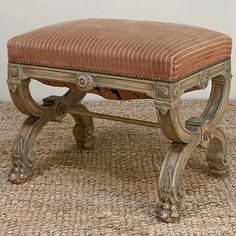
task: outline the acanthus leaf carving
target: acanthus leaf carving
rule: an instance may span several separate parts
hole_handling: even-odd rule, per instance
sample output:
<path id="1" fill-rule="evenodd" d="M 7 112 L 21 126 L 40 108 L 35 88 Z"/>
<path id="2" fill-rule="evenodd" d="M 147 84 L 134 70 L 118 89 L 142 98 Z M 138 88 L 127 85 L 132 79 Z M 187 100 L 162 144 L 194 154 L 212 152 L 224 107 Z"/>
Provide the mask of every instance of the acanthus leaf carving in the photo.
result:
<path id="1" fill-rule="evenodd" d="M 13 157 L 17 159 L 21 157 L 23 154 L 23 150 L 24 140 L 22 136 L 18 136 L 16 139 L 15 143 L 14 141 L 13 150 Z"/>

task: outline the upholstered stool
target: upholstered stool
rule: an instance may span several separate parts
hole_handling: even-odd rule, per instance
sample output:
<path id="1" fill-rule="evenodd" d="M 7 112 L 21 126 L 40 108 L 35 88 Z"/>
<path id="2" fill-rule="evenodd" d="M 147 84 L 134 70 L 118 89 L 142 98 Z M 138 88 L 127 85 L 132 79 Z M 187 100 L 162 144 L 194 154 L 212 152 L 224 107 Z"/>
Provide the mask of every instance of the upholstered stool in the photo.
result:
<path id="1" fill-rule="evenodd" d="M 35 140 L 42 127 L 49 121 L 61 122 L 66 113 L 70 113 L 75 119 L 75 124 L 73 132 L 77 142 L 81 147 L 88 148 L 92 146 L 94 139 L 94 129 L 92 117 L 101 118 L 160 128 L 165 136 L 172 141 L 172 145 L 163 162 L 158 185 L 159 199 L 157 214 L 162 221 L 172 222 L 179 218 L 179 208 L 182 196 L 180 181 L 185 165 L 193 150 L 198 146 L 207 148 L 207 160 L 210 172 L 216 176 L 226 176 L 228 172 L 227 142 L 224 133 L 216 126 L 222 118 L 227 104 L 230 87 L 231 71 L 230 65 L 231 47 L 231 38 L 225 34 L 201 28 L 184 25 L 157 22 L 99 19 L 89 19 L 87 20 L 77 20 L 45 27 L 13 38 L 8 42 L 9 70 L 8 83 L 11 96 L 14 103 L 21 112 L 29 116 L 24 123 L 13 144 L 13 166 L 9 175 L 10 182 L 19 184 L 25 182 L 32 174 L 32 169 L 36 156 L 32 149 Z M 157 111 L 158 123 L 120 117 L 99 113 L 90 112 L 80 103 L 86 93 L 92 92 L 109 99 L 153 99 Z M 181 95 L 187 92 L 206 88 L 210 79 L 212 83 L 212 91 L 207 105 L 200 117 L 193 117 L 182 124 L 179 118 L 179 104 Z M 29 84 L 31 79 L 53 86 L 65 86 L 69 88 L 68 92 L 62 96 L 53 96 L 43 99 L 43 104 L 38 104 L 32 99 L 29 89 Z"/>

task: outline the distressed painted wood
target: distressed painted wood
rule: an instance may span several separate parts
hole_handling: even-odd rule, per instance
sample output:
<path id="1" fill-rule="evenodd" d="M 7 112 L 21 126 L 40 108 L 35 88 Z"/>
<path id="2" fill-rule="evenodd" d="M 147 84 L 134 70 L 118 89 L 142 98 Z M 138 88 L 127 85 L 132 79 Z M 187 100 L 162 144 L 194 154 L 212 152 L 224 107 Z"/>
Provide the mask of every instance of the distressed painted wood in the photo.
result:
<path id="1" fill-rule="evenodd" d="M 171 83 L 140 79 L 105 75 L 93 73 L 87 73 L 80 71 L 73 71 L 48 68 L 18 64 L 9 63 L 8 84 L 10 93 L 15 106 L 23 113 L 29 116 L 24 123 L 13 144 L 12 162 L 13 166 L 8 177 L 12 183 L 23 183 L 32 176 L 32 168 L 36 159 L 36 155 L 33 151 L 34 142 L 41 129 L 50 121 L 58 122 L 62 121 L 67 112 L 75 118 L 75 125 L 73 131 L 76 140 L 79 145 L 84 148 L 89 148 L 93 146 L 94 138 L 94 127 L 92 117 L 100 118 L 160 128 L 165 136 L 173 142 L 164 160 L 161 170 L 158 185 L 159 202 L 157 208 L 157 215 L 163 222 L 174 222 L 179 218 L 182 199 L 181 176 L 184 170 L 186 164 L 193 150 L 199 145 L 207 149 L 207 161 L 209 165 L 209 172 L 216 176 L 226 176 L 229 170 L 227 146 L 227 141 L 223 131 L 216 127 L 222 118 L 227 105 L 230 88 L 231 74 L 230 59 L 205 69 L 175 82 Z M 96 87 L 117 89 L 142 93 L 152 98 L 157 112 L 158 123 L 108 115 L 99 113 L 89 112 L 85 106 L 80 103 L 88 91 Z M 206 88 L 210 80 L 212 81 L 212 91 L 207 105 L 204 111 L 200 117 L 193 117 L 185 122 L 185 126 L 180 122 L 179 111 L 180 98 L 184 93 L 192 91 Z M 75 91 L 69 90 L 64 96 L 53 96 L 43 99 L 43 104 L 41 105 L 35 102 L 30 94 L 29 85 L 31 79 L 40 81 L 61 82 L 70 88 L 76 88 Z"/>

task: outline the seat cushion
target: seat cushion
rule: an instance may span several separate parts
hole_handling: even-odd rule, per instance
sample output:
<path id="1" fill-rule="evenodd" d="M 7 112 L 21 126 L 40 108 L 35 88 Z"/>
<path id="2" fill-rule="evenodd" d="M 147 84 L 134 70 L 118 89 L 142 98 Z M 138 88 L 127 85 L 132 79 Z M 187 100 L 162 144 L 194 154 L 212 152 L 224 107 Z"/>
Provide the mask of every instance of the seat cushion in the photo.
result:
<path id="1" fill-rule="evenodd" d="M 10 62 L 50 67 L 59 68 L 80 70 L 131 77 L 172 82 L 178 80 L 186 76 L 216 63 L 230 58 L 231 52 L 231 38 L 225 34 L 206 29 L 186 25 L 158 22 L 126 20 L 96 19 L 87 19 L 85 20 L 76 20 L 49 26 L 32 31 L 10 39 L 8 43 L 8 56 Z"/>

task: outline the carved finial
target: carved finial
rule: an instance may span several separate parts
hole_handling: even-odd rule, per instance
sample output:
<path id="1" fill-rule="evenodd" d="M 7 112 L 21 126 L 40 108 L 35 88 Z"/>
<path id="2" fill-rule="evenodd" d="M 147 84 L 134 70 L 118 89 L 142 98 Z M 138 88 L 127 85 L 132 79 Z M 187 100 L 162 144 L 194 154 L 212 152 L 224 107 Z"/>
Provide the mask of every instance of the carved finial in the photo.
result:
<path id="1" fill-rule="evenodd" d="M 93 80 L 91 76 L 89 74 L 81 72 L 82 73 L 78 73 L 76 77 L 76 84 L 79 89 L 83 91 L 88 91 L 92 89 L 93 87 Z"/>

